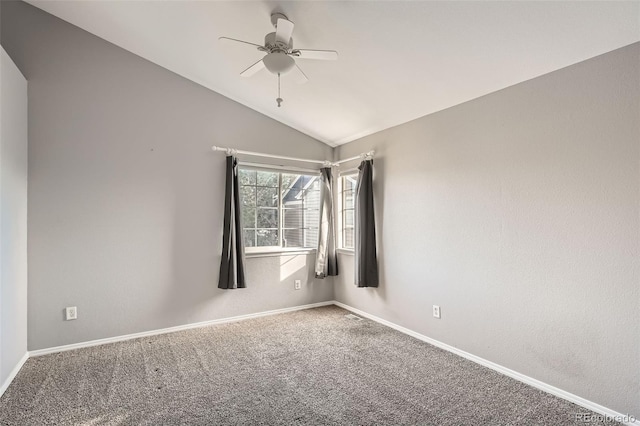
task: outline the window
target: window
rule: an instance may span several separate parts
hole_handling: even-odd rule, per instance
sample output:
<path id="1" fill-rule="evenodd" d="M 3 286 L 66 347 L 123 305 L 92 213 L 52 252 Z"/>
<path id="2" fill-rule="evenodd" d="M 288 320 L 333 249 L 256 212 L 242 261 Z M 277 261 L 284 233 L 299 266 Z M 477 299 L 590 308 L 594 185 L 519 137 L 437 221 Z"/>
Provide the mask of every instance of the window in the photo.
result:
<path id="1" fill-rule="evenodd" d="M 353 173 L 351 174 L 347 174 L 340 177 L 340 231 L 341 237 L 340 248 L 351 250 L 354 250 L 354 201 L 357 178 L 357 174 Z"/>
<path id="2" fill-rule="evenodd" d="M 239 177 L 242 212 L 243 239 L 247 252 L 259 251 L 265 248 L 273 249 L 286 248 L 315 248 L 317 244 L 319 221 L 320 189 L 319 176 L 286 172 L 267 171 L 246 166 L 239 166 Z"/>

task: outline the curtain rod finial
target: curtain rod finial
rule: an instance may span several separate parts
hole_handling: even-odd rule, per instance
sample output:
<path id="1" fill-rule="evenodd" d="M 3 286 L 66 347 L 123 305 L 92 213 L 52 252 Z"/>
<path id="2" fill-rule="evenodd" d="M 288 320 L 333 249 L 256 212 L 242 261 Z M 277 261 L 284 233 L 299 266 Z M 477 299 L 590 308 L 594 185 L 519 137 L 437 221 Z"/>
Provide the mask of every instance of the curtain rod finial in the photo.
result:
<path id="1" fill-rule="evenodd" d="M 361 158 L 364 160 L 371 160 L 373 157 L 376 151 L 372 150 L 371 151 L 361 154 Z"/>
<path id="2" fill-rule="evenodd" d="M 237 150 L 236 149 L 220 147 L 214 145 L 210 148 L 214 151 L 226 151 L 226 154 L 229 155 L 235 155 L 237 154 Z"/>

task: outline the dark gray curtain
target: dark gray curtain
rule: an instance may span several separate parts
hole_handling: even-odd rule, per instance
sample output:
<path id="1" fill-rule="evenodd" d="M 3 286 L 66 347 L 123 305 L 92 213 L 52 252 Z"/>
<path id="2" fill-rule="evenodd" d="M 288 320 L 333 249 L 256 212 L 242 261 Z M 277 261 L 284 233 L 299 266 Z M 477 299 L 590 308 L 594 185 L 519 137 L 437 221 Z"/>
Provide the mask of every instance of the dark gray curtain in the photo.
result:
<path id="1" fill-rule="evenodd" d="M 320 220 L 317 250 L 315 268 L 315 277 L 322 279 L 328 276 L 333 276 L 338 275 L 338 269 L 335 245 L 335 236 L 333 206 L 333 196 L 332 171 L 330 167 L 321 169 L 320 184 L 321 184 L 320 195 Z"/>
<path id="2" fill-rule="evenodd" d="M 242 233 L 237 159 L 233 156 L 226 156 L 226 182 L 224 216 L 223 243 L 220 268 L 218 288 L 227 289 L 246 288 L 244 268 L 244 247 Z"/>
<path id="3" fill-rule="evenodd" d="M 355 197 L 355 248 L 354 252 L 355 256 L 355 282 L 358 287 L 377 287 L 379 282 L 376 247 L 375 222 L 374 211 L 372 177 L 373 160 L 365 160 L 360 164 Z"/>

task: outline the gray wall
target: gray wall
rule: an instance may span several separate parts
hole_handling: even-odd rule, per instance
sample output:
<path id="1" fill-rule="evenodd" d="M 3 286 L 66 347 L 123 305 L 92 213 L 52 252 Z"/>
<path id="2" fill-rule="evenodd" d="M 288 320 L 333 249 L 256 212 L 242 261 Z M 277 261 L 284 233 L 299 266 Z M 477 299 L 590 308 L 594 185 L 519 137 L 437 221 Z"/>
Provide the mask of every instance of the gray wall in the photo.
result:
<path id="1" fill-rule="evenodd" d="M 332 281 L 314 282 L 312 256 L 248 258 L 249 289 L 228 291 L 217 289 L 223 211 L 224 154 L 211 152 L 212 145 L 318 159 L 330 158 L 332 148 L 22 2 L 2 2 L 1 42 L 29 81 L 29 346 L 30 350 L 329 300 L 333 297 Z M 63 322 L 63 307 L 78 306 L 78 321 Z M 293 291 L 293 279 L 303 279 L 303 290 Z"/>
<path id="2" fill-rule="evenodd" d="M 1 388 L 10 374 L 27 352 L 27 82 L 4 49 L 1 49 L 0 68 L 0 230 L 0 386 Z"/>
<path id="3" fill-rule="evenodd" d="M 336 282 L 335 296 L 337 300 L 615 410 L 640 417 L 640 167 L 640 43 L 607 54 L 339 147 L 338 156 L 343 159 L 375 148 L 375 189 L 382 283 L 379 289 L 358 289 L 353 286 L 353 256 L 341 255 L 341 273 Z M 442 319 L 432 318 L 431 305 L 441 305 Z"/>

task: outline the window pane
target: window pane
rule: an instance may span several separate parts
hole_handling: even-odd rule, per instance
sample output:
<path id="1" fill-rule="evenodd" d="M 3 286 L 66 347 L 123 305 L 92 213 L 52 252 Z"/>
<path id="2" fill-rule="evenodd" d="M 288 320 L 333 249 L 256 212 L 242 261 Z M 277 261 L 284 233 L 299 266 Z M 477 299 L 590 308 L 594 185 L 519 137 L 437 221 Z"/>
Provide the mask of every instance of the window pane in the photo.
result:
<path id="1" fill-rule="evenodd" d="M 293 174 L 283 173 L 282 176 L 282 184 L 283 192 L 290 188 L 294 188 L 301 189 L 303 186 L 303 182 L 302 175 L 297 174 Z"/>
<path id="2" fill-rule="evenodd" d="M 320 191 L 316 190 L 307 190 L 305 194 L 304 195 L 304 207 L 306 208 L 315 209 L 319 209 L 320 203 Z"/>
<path id="3" fill-rule="evenodd" d="M 304 226 L 307 227 L 318 227 L 319 225 L 319 210 L 306 209 L 303 214 L 304 222 Z"/>
<path id="4" fill-rule="evenodd" d="M 239 169 L 239 179 L 240 185 L 255 185 L 256 183 L 256 171 L 252 170 Z"/>
<path id="5" fill-rule="evenodd" d="M 310 175 L 287 174 L 283 174 L 282 180 L 283 184 L 282 191 L 283 209 L 283 228 L 289 228 L 284 231 L 285 242 L 287 247 L 316 247 L 318 236 L 320 195 L 319 177 Z M 311 230 L 308 228 L 316 228 Z"/>
<path id="6" fill-rule="evenodd" d="M 343 208 L 346 209 L 353 209 L 354 207 L 354 195 L 353 191 L 345 191 L 343 194 Z"/>
<path id="7" fill-rule="evenodd" d="M 240 186 L 240 190 L 242 205 L 245 206 L 255 206 L 256 200 L 256 188 L 252 186 Z"/>
<path id="8" fill-rule="evenodd" d="M 350 191 L 355 190 L 357 178 L 357 175 L 352 175 L 354 176 L 349 175 L 351 176 L 344 176 L 343 179 L 343 191 Z"/>
<path id="9" fill-rule="evenodd" d="M 305 230 L 305 242 L 304 247 L 315 247 L 317 246 L 318 238 L 318 228 L 312 228 Z"/>
<path id="10" fill-rule="evenodd" d="M 343 248 L 352 249 L 354 248 L 354 229 L 352 228 L 346 228 L 344 229 L 343 230 Z"/>
<path id="11" fill-rule="evenodd" d="M 298 208 L 302 207 L 303 199 L 303 189 L 290 188 L 283 191 L 282 197 L 283 207 L 288 208 Z"/>
<path id="12" fill-rule="evenodd" d="M 278 209 L 270 209 L 258 208 L 257 213 L 257 227 L 262 228 L 279 228 L 278 217 Z"/>
<path id="13" fill-rule="evenodd" d="M 285 238 L 284 245 L 286 247 L 304 247 L 303 230 L 301 229 L 284 229 L 284 240 Z"/>
<path id="14" fill-rule="evenodd" d="M 277 188 L 259 187 L 257 189 L 257 206 L 262 207 L 277 207 L 278 205 Z"/>
<path id="15" fill-rule="evenodd" d="M 343 218 L 344 222 L 343 224 L 345 227 L 354 225 L 354 210 L 344 210 L 343 214 Z"/>
<path id="16" fill-rule="evenodd" d="M 241 212 L 242 214 L 242 226 L 245 228 L 256 228 L 256 208 L 254 207 L 242 206 Z"/>
<path id="17" fill-rule="evenodd" d="M 277 188 L 278 186 L 278 172 L 273 172 L 257 171 L 257 185 L 260 186 L 270 187 Z"/>
<path id="18" fill-rule="evenodd" d="M 293 210 L 289 209 L 285 209 L 283 212 L 283 228 L 303 228 L 303 210 L 299 209 L 295 209 Z"/>
<path id="19" fill-rule="evenodd" d="M 256 231 L 254 230 L 244 230 L 244 243 L 245 247 L 251 247 L 255 246 L 255 241 Z"/>
<path id="20" fill-rule="evenodd" d="M 269 230 L 259 229 L 256 231 L 257 235 L 257 246 L 279 246 L 278 235 L 278 230 Z"/>

